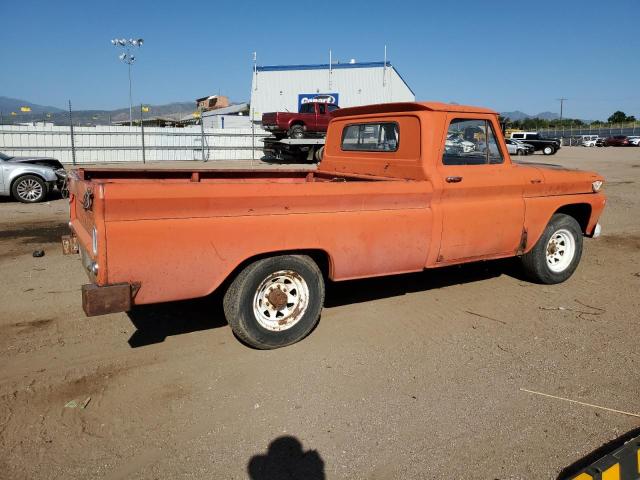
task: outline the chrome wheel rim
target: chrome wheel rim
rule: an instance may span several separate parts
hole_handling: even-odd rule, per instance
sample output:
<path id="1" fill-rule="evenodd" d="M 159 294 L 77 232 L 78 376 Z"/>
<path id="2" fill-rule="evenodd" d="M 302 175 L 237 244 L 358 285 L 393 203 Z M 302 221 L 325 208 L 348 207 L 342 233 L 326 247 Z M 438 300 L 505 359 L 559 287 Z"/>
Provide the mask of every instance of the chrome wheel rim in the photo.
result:
<path id="1" fill-rule="evenodd" d="M 561 229 L 554 233 L 549 240 L 546 250 L 546 258 L 548 267 L 552 272 L 559 273 L 567 269 L 571 263 L 575 255 L 576 244 L 574 236 L 567 229 Z"/>
<path id="2" fill-rule="evenodd" d="M 35 180 L 30 178 L 28 178 L 20 181 L 16 187 L 16 191 L 21 200 L 33 201 L 37 200 L 42 196 L 43 192 L 43 188 L 41 184 Z"/>
<path id="3" fill-rule="evenodd" d="M 296 272 L 288 270 L 281 270 L 268 275 L 259 285 L 254 296 L 253 305 L 254 316 L 259 324 L 265 329 L 276 332 L 286 330 L 297 324 L 306 312 L 309 302 L 309 288 L 306 281 Z"/>

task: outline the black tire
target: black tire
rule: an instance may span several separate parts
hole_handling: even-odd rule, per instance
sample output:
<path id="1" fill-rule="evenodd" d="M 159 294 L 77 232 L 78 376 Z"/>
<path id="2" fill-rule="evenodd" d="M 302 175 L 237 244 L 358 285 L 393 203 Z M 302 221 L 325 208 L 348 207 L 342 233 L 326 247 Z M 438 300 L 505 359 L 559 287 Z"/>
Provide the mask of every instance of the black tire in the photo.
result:
<path id="1" fill-rule="evenodd" d="M 300 139 L 304 138 L 305 131 L 303 125 L 298 124 L 294 124 L 289 130 L 289 138 L 296 139 Z"/>
<path id="2" fill-rule="evenodd" d="M 237 337 L 252 347 L 259 349 L 273 349 L 293 344 L 303 339 L 311 332 L 318 322 L 324 302 L 325 289 L 323 276 L 316 263 L 307 255 L 281 255 L 258 260 L 245 267 L 235 278 L 226 291 L 223 302 L 223 306 L 226 318 Z M 302 315 L 296 315 L 297 305 L 287 303 L 288 299 L 281 303 L 281 308 L 293 308 L 293 312 L 288 316 L 276 317 L 280 310 L 269 321 L 278 323 L 279 332 L 262 325 L 265 317 L 260 320 L 255 312 L 254 302 L 260 301 L 258 294 L 265 291 L 265 286 L 276 285 L 271 278 L 279 272 L 285 273 L 277 278 L 289 276 L 298 282 L 303 281 L 308 290 L 308 299 Z M 268 310 L 270 305 L 274 310 L 275 306 L 266 301 L 259 307 Z M 280 326 L 288 317 L 292 322 L 291 326 Z M 269 290 L 271 292 L 282 289 L 278 286 Z M 295 288 L 290 288 L 288 292 L 294 292 Z M 297 291 L 298 296 L 304 292 Z M 272 301 L 269 294 L 266 298 Z"/>
<path id="3" fill-rule="evenodd" d="M 530 279 L 535 282 L 545 284 L 555 284 L 563 282 L 569 278 L 575 271 L 580 261 L 583 245 L 583 234 L 580 226 L 576 220 L 572 217 L 564 214 L 554 214 L 540 238 L 532 249 L 521 257 L 521 262 L 525 272 Z M 573 257 L 561 271 L 553 271 L 547 259 L 550 247 L 557 248 L 555 244 L 550 244 L 551 239 L 561 232 L 569 232 L 573 238 L 574 243 L 573 252 Z"/>
<path id="4" fill-rule="evenodd" d="M 542 151 L 544 155 L 551 155 L 555 154 L 556 150 L 553 146 L 545 146 Z"/>
<path id="5" fill-rule="evenodd" d="M 315 152 L 314 156 L 314 160 L 318 163 L 322 161 L 322 159 L 324 152 L 324 146 L 322 146 Z"/>
<path id="6" fill-rule="evenodd" d="M 519 156 L 525 155 L 524 154 L 522 149 L 521 149 L 517 149 L 516 155 Z"/>
<path id="7" fill-rule="evenodd" d="M 36 203 L 44 201 L 47 195 L 47 186 L 41 178 L 35 175 L 24 175 L 17 178 L 12 185 L 11 191 L 13 198 L 23 203 Z"/>

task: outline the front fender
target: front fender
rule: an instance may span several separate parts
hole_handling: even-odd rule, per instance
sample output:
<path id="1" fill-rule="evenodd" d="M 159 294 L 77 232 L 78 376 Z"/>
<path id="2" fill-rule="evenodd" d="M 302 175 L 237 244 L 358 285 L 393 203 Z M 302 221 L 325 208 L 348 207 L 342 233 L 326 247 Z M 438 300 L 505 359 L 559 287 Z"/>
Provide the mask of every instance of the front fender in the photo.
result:
<path id="1" fill-rule="evenodd" d="M 57 177 L 55 173 L 51 168 L 34 165 L 22 165 L 18 167 L 11 170 L 8 175 L 9 185 L 13 184 L 14 180 L 21 176 L 29 174 L 38 176 L 47 182 L 56 181 Z"/>
<path id="2" fill-rule="evenodd" d="M 606 202 L 606 196 L 601 192 L 597 193 L 592 193 L 539 197 L 531 197 L 525 198 L 525 223 L 524 227 L 527 234 L 527 243 L 522 253 L 526 253 L 533 248 L 554 214 L 559 210 L 570 205 L 587 204 L 591 206 L 591 212 L 588 220 L 583 227 L 583 233 L 587 236 L 592 236 L 596 225 L 604 209 Z"/>

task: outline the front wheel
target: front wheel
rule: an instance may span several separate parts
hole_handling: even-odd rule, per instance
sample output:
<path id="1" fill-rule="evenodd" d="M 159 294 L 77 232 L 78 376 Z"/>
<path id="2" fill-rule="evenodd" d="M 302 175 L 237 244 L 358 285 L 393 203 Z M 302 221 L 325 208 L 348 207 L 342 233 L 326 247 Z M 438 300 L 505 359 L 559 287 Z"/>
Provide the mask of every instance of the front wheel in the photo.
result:
<path id="1" fill-rule="evenodd" d="M 33 203 L 42 202 L 45 198 L 47 194 L 47 187 L 43 180 L 37 176 L 33 175 L 24 175 L 15 180 L 12 186 L 12 194 L 14 198 L 23 203 Z"/>
<path id="2" fill-rule="evenodd" d="M 551 146 L 545 146 L 543 149 L 544 156 L 545 155 L 551 155 L 555 153 L 555 149 Z"/>
<path id="3" fill-rule="evenodd" d="M 292 126 L 289 130 L 289 137 L 293 139 L 300 139 L 304 138 L 305 131 L 303 125 L 297 124 Z"/>
<path id="4" fill-rule="evenodd" d="M 235 334 L 248 345 L 260 349 L 273 349 L 296 343 L 308 335 L 318 322 L 324 301 L 325 288 L 322 274 L 316 263 L 307 255 L 283 255 L 258 260 L 245 267 L 235 278 L 225 293 L 223 304 L 226 318 Z"/>
<path id="5" fill-rule="evenodd" d="M 563 214 L 554 214 L 537 243 L 530 251 L 521 257 L 521 261 L 526 274 L 534 281 L 545 284 L 557 284 L 565 281 L 574 273 L 580 261 L 583 244 L 583 237 L 580 225 L 573 217 Z"/>

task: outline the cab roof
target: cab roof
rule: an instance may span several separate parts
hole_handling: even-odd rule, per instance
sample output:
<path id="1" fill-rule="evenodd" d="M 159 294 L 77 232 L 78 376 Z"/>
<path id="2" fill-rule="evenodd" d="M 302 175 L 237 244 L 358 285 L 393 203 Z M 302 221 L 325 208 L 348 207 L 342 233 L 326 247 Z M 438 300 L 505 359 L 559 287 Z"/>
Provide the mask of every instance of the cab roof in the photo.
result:
<path id="1" fill-rule="evenodd" d="M 343 108 L 332 112 L 332 118 L 354 115 L 360 115 L 386 113 L 421 111 L 431 111 L 452 112 L 469 113 L 498 114 L 498 112 L 487 108 L 474 106 L 453 104 L 438 102 L 400 102 L 396 103 L 389 103 Z"/>

